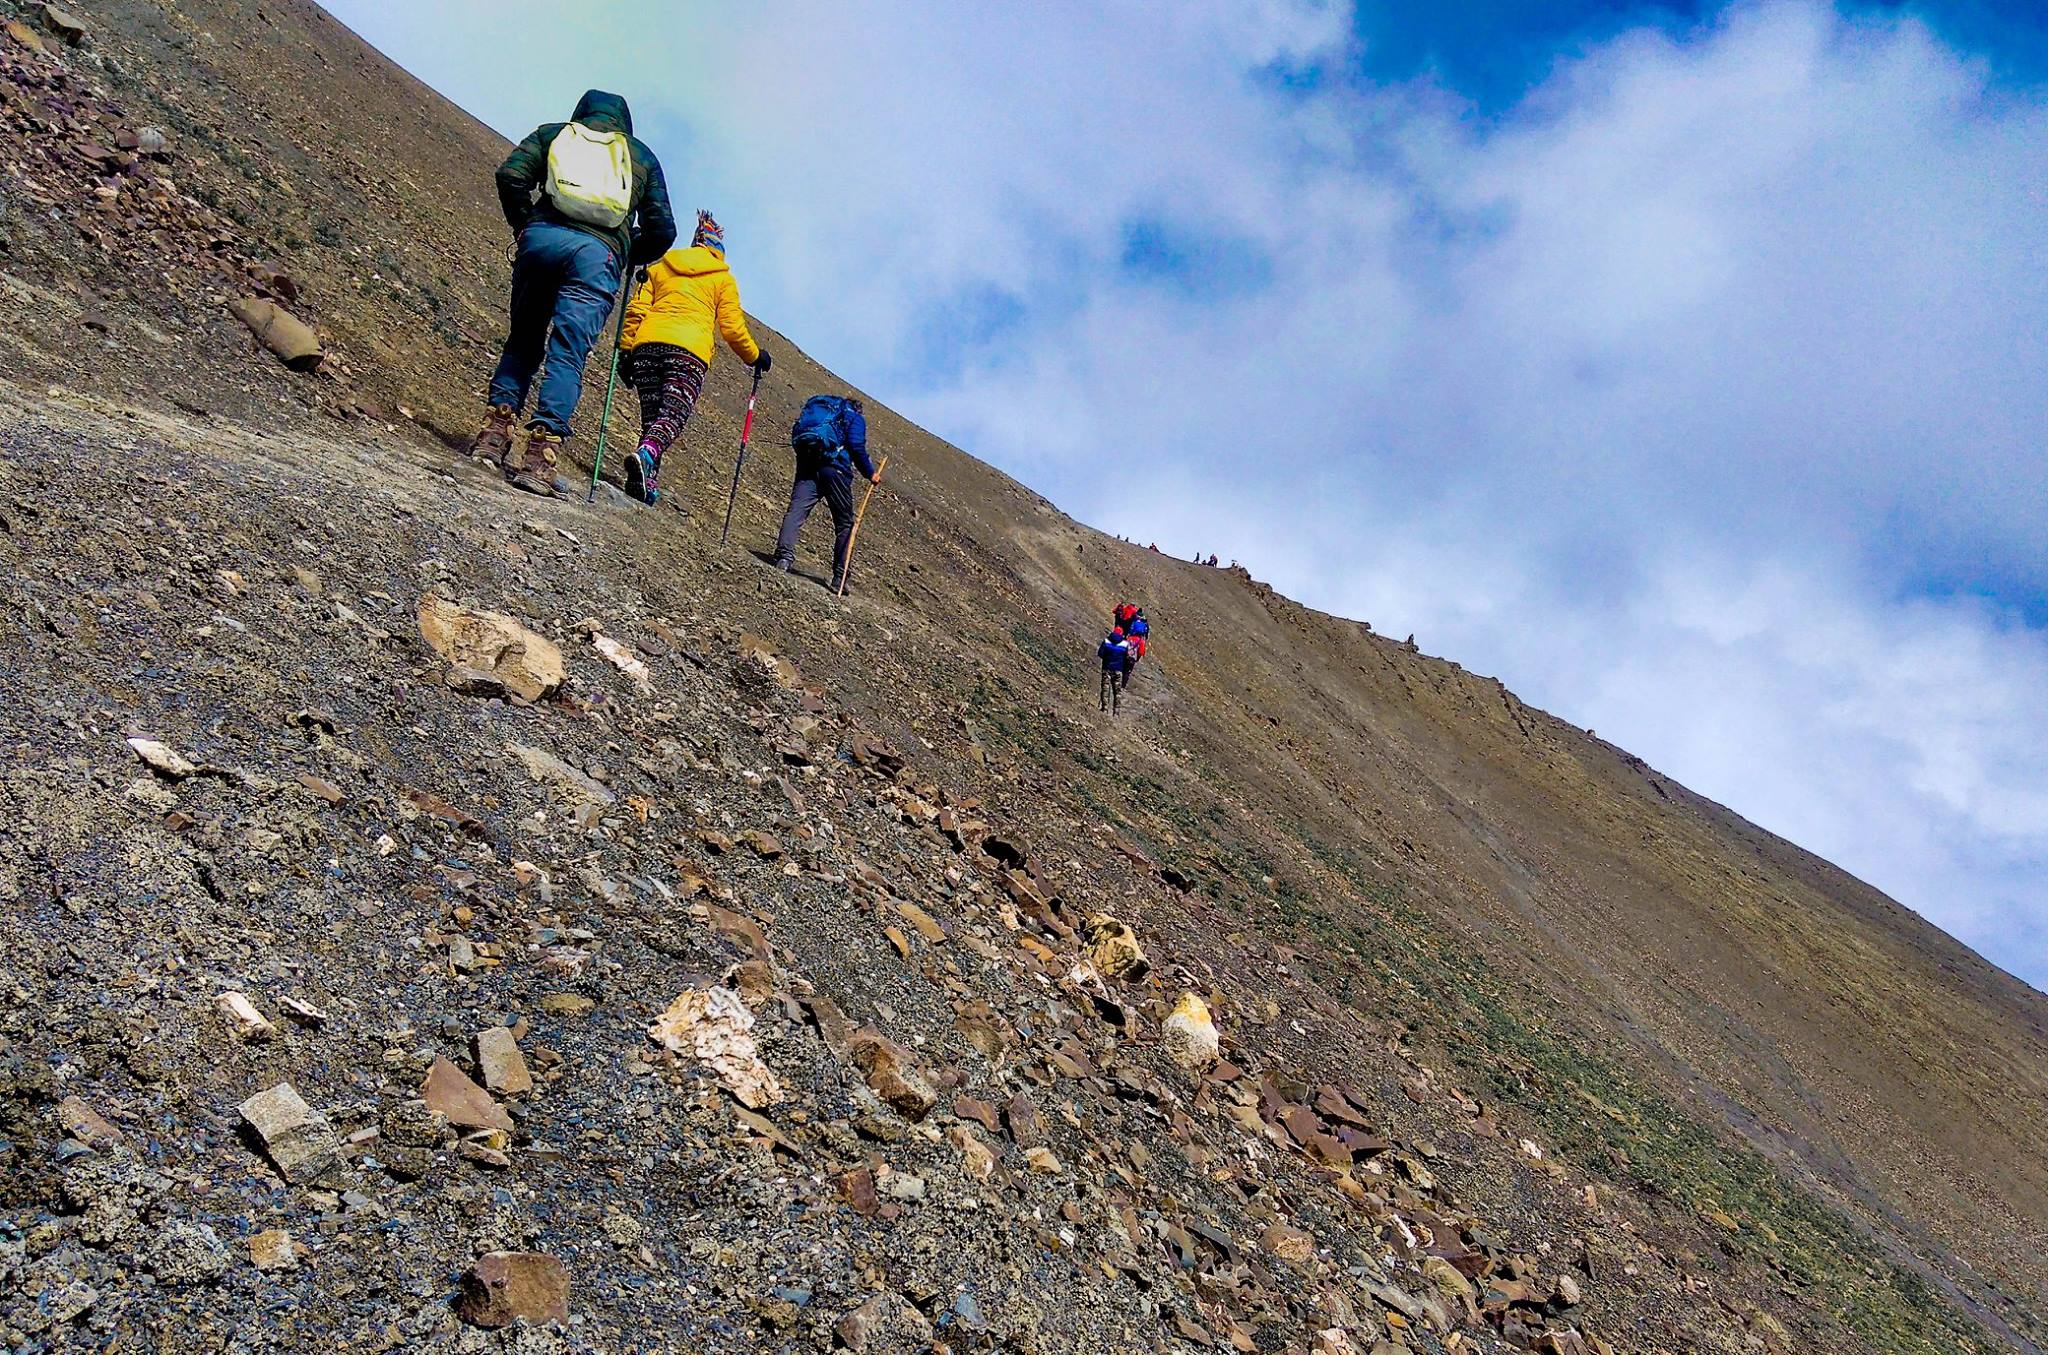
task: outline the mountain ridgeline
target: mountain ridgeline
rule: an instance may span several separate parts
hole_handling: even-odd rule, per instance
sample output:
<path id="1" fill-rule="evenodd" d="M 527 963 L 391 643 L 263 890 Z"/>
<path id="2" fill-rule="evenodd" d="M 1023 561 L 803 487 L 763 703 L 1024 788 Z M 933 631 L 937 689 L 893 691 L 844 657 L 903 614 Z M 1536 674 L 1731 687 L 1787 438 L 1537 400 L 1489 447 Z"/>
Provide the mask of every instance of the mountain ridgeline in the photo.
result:
<path id="1" fill-rule="evenodd" d="M 789 577 L 764 564 L 792 469 L 779 437 L 809 394 L 850 389 L 776 332 L 730 548 L 717 538 L 749 373 L 722 358 L 651 508 L 520 496 L 462 453 L 504 325 L 508 244 L 490 178 L 505 143 L 303 0 L 0 0 L 0 917 L 0 1347 L 8 1350 L 1236 1351 L 2037 1352 L 2048 1347 L 2048 1001 L 1871 888 L 1453 662 L 1287 600 L 1241 571 L 1204 568 L 1115 541 L 868 398 L 870 444 L 891 462 L 863 528 L 853 596 L 833 599 L 813 540 Z M 1144 604 L 1152 645 L 1115 718 L 1099 712 L 1094 647 L 1115 603 Z"/>

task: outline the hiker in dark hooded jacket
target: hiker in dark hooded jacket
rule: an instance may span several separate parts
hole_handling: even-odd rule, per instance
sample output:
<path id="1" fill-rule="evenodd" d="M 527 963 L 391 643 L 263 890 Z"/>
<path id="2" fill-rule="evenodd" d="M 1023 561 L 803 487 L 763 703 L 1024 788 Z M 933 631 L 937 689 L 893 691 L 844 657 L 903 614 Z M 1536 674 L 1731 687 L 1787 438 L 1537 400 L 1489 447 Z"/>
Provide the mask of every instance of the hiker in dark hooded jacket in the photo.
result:
<path id="1" fill-rule="evenodd" d="M 544 124 L 520 142 L 495 174 L 501 206 L 517 240 L 510 306 L 510 333 L 489 386 L 489 412 L 471 447 L 472 454 L 498 462 L 513 485 L 536 494 L 554 493 L 554 468 L 581 393 L 584 364 L 619 294 L 624 268 L 649 265 L 674 244 L 676 226 L 661 166 L 651 151 L 632 135 L 631 113 L 624 97 L 592 89 L 579 100 L 570 122 Z M 516 442 L 516 426 L 544 357 L 545 368 L 523 450 Z"/>

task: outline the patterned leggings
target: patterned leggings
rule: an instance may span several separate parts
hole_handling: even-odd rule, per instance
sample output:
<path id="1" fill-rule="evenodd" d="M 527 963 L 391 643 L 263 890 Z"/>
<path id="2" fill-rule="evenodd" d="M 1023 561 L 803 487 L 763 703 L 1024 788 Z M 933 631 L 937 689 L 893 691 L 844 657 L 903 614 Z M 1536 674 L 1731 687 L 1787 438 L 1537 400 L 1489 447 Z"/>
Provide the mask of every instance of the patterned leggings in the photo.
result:
<path id="1" fill-rule="evenodd" d="M 644 343 L 633 349 L 635 386 L 639 395 L 643 425 L 641 447 L 650 450 L 657 462 L 680 436 L 699 398 L 707 369 L 706 362 L 686 350 L 668 344 Z"/>

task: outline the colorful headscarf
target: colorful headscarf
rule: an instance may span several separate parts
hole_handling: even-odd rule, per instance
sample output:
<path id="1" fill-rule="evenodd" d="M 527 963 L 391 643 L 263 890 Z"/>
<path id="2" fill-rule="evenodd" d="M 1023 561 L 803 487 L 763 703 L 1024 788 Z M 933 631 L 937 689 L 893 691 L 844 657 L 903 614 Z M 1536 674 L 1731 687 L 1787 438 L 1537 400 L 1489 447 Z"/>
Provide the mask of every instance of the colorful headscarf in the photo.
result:
<path id="1" fill-rule="evenodd" d="M 693 247 L 707 247 L 723 254 L 725 250 L 722 229 L 707 210 L 699 209 L 697 215 L 697 224 L 692 242 Z"/>

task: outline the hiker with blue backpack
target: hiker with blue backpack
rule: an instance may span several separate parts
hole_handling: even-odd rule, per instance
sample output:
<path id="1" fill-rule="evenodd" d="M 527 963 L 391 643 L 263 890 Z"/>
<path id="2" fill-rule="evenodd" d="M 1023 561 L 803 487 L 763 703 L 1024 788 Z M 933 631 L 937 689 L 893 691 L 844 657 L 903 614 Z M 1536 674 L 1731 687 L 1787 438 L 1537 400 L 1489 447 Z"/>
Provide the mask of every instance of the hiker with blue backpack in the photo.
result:
<path id="1" fill-rule="evenodd" d="M 649 268 L 625 313 L 621 335 L 622 363 L 640 398 L 643 431 L 637 450 L 625 461 L 626 492 L 650 506 L 659 501 L 658 474 L 661 459 L 680 436 L 697 403 L 719 338 L 759 376 L 770 371 L 771 359 L 749 332 L 737 286 L 726 264 L 724 233 L 710 213 L 700 209 L 690 247 L 671 249 Z"/>
<path id="2" fill-rule="evenodd" d="M 676 226 L 660 162 L 632 133 L 631 113 L 624 97 L 592 89 L 581 97 L 569 122 L 544 124 L 517 145 L 495 173 L 501 208 L 516 238 L 508 337 L 488 389 L 489 412 L 469 451 L 501 466 L 508 482 L 541 496 L 555 493 L 555 468 L 580 397 L 585 362 L 614 306 L 627 270 L 660 260 L 676 239 Z M 535 409 L 522 445 L 516 426 L 538 373 L 540 377 Z"/>
<path id="3" fill-rule="evenodd" d="M 793 572 L 798 535 L 819 500 L 826 502 L 834 521 L 835 535 L 831 591 L 845 593 L 848 550 L 855 520 L 853 482 L 855 473 L 873 483 L 880 478 L 866 448 L 866 426 L 862 402 L 855 397 L 819 395 L 807 401 L 792 428 L 791 441 L 795 456 L 795 476 L 790 503 L 781 526 L 774 555 L 774 566 L 786 572 Z"/>
<path id="4" fill-rule="evenodd" d="M 1098 657 L 1101 667 L 1100 708 L 1114 713 L 1120 707 L 1120 694 L 1127 684 L 1130 668 L 1135 663 L 1130 638 L 1120 626 L 1111 630 L 1098 647 Z"/>

